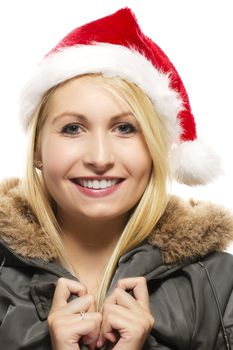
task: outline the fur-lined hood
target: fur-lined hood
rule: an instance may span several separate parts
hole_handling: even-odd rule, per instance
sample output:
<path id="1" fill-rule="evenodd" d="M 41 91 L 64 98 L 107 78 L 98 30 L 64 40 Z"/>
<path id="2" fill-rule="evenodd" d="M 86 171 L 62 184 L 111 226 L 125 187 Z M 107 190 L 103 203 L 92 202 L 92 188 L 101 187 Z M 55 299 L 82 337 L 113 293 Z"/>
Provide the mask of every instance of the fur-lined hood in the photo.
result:
<path id="1" fill-rule="evenodd" d="M 190 200 L 186 202 L 175 196 L 171 196 L 170 200 L 164 213 L 157 224 L 155 228 L 148 238 L 150 244 L 159 248 L 166 264 L 183 262 L 188 260 L 192 260 L 214 251 L 223 251 L 233 242 L 233 214 L 221 206 L 207 202 Z M 4 180 L 0 185 L 0 240 L 4 241 L 15 253 L 24 257 L 42 259 L 47 261 L 56 258 L 56 253 L 51 243 L 42 230 L 35 216 L 29 206 L 22 190 L 21 181 L 17 178 L 12 178 Z"/>

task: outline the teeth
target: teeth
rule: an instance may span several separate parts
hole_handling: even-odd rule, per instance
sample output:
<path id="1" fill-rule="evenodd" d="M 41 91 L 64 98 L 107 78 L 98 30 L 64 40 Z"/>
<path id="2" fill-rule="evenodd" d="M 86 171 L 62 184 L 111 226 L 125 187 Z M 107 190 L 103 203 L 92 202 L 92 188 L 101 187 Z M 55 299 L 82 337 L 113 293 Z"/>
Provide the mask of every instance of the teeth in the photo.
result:
<path id="1" fill-rule="evenodd" d="M 77 181 L 81 186 L 96 189 L 103 189 L 111 187 L 115 185 L 118 181 L 117 179 L 108 180 L 102 179 L 104 180 L 86 180 L 80 179 Z"/>

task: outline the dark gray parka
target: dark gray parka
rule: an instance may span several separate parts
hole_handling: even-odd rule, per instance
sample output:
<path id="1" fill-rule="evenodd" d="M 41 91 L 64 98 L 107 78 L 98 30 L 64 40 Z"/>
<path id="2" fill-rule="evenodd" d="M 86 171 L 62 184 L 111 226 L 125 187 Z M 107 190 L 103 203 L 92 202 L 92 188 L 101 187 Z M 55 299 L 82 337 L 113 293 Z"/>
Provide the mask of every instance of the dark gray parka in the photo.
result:
<path id="1" fill-rule="evenodd" d="M 108 292 L 112 291 L 118 279 L 127 277 L 144 276 L 147 281 L 150 298 L 151 309 L 156 322 L 142 350 L 189 350 L 225 350 L 233 349 L 233 256 L 223 251 L 233 239 L 233 220 L 230 214 L 224 209 L 209 203 L 190 201 L 186 203 L 173 195 L 166 209 L 149 238 L 120 258 Z M 23 194 L 19 180 L 11 179 L 0 185 L 0 350 L 49 350 L 51 346 L 47 323 L 47 319 L 58 277 L 77 279 L 55 261 L 55 252 L 51 243 L 42 231 Z M 82 344 L 81 349 L 87 349 Z"/>

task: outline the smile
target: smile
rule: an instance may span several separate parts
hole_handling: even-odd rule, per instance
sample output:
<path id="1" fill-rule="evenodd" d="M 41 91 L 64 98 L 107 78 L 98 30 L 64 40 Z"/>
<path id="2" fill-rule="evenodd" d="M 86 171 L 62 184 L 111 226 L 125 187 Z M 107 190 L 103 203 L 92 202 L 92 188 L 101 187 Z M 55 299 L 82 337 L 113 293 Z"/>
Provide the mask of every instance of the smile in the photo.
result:
<path id="1" fill-rule="evenodd" d="M 77 178 L 75 179 L 71 179 L 72 182 L 79 191 L 83 194 L 92 197 L 100 197 L 109 195 L 113 193 L 118 189 L 121 184 L 125 179 L 120 178 L 104 179 L 99 180 L 97 179 L 89 180 L 91 179 L 85 179 Z"/>
<path id="2" fill-rule="evenodd" d="M 82 186 L 82 187 L 96 189 L 104 189 L 109 188 L 115 185 L 121 181 L 120 179 L 111 179 L 113 180 L 108 179 L 96 180 L 92 180 L 76 179 L 75 182 Z"/>

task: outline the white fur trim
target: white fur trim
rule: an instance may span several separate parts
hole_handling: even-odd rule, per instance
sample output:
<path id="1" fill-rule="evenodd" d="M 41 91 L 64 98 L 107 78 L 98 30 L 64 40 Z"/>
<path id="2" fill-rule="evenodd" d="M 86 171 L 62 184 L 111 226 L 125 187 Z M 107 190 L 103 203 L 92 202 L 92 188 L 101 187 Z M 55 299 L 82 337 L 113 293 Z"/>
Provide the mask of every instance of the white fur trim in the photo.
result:
<path id="1" fill-rule="evenodd" d="M 33 74 L 31 79 L 24 88 L 20 96 L 20 117 L 26 127 L 28 121 L 35 110 L 43 94 L 50 88 L 65 80 L 78 75 L 89 73 L 101 72 L 107 76 L 118 76 L 134 83 L 140 87 L 150 98 L 155 106 L 156 110 L 166 119 L 170 134 L 173 140 L 178 140 L 181 132 L 181 128 L 177 119 L 178 113 L 183 109 L 181 97 L 170 86 L 169 74 L 165 74 L 156 69 L 150 61 L 149 61 L 141 54 L 133 48 L 128 48 L 124 46 L 105 43 L 96 43 L 93 45 L 79 45 L 63 49 L 56 53 L 45 58 L 37 67 Z"/>
<path id="2" fill-rule="evenodd" d="M 199 140 L 194 141 L 189 141 L 183 142 L 173 147 L 171 154 L 171 158 L 172 172 L 174 177 L 178 182 L 183 183 L 190 186 L 197 185 L 204 185 L 212 181 L 217 177 L 222 174 L 220 162 L 221 163 L 219 156 L 212 151 L 209 147 Z"/>
<path id="3" fill-rule="evenodd" d="M 102 73 L 106 76 L 118 76 L 136 84 L 146 93 L 165 122 L 168 137 L 173 147 L 171 151 L 171 162 L 173 174 L 177 181 L 189 185 L 194 185 L 205 184 L 211 181 L 219 174 L 220 162 L 219 158 L 209 148 L 199 141 L 183 142 L 179 143 L 179 139 L 182 131 L 180 121 L 177 117 L 178 113 L 183 109 L 182 100 L 179 94 L 171 88 L 169 73 L 165 74 L 154 67 L 153 64 L 134 48 L 128 48 L 124 46 L 105 43 L 93 43 L 93 45 L 79 45 L 67 48 L 61 49 L 54 54 L 48 56 L 38 65 L 33 73 L 31 78 L 22 91 L 20 97 L 20 116 L 25 128 L 38 105 L 43 94 L 52 87 L 66 80 L 79 75 L 90 73 Z"/>

